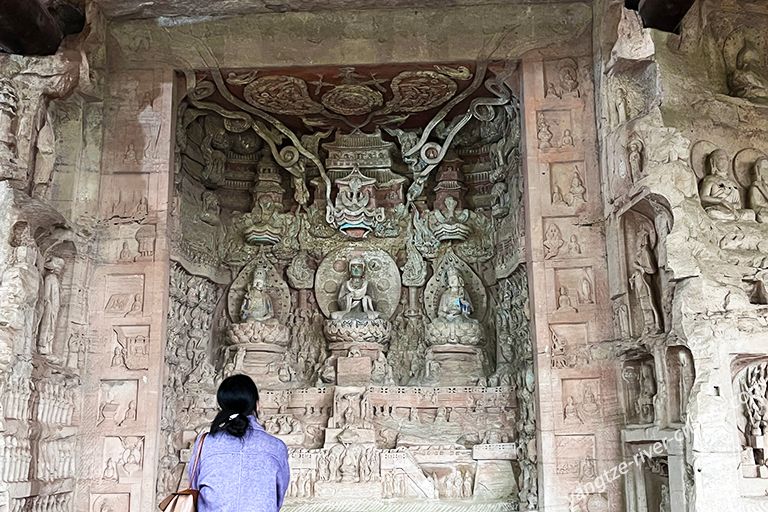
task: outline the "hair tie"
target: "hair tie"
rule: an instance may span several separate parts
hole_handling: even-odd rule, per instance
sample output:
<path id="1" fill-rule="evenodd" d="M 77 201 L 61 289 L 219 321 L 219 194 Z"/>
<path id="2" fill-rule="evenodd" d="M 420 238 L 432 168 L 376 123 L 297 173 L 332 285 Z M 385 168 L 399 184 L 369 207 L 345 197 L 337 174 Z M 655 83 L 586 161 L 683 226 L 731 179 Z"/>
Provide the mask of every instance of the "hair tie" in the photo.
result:
<path id="1" fill-rule="evenodd" d="M 219 428 L 223 428 L 226 424 L 230 422 L 236 418 L 240 415 L 239 413 L 235 413 L 231 415 L 230 415 L 227 420 L 219 424 Z"/>

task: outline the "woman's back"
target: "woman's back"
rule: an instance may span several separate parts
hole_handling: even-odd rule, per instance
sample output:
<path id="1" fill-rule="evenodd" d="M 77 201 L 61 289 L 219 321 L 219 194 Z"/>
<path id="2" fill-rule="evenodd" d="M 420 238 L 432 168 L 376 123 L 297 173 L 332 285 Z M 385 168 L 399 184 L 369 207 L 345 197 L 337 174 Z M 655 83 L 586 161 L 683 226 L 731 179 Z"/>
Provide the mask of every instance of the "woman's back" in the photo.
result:
<path id="1" fill-rule="evenodd" d="M 224 431 L 206 436 L 201 453 L 197 479 L 191 483 L 200 491 L 198 504 L 199 512 L 277 512 L 282 505 L 290 477 L 287 448 L 283 442 L 265 431 L 254 416 L 249 416 L 250 427 L 242 438 L 235 437 Z"/>

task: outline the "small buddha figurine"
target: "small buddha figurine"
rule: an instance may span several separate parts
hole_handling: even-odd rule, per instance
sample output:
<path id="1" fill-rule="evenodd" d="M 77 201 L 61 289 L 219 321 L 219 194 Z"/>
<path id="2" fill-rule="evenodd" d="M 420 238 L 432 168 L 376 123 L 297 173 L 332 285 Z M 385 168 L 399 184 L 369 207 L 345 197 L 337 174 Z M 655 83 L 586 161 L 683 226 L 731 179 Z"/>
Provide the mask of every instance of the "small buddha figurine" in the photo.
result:
<path id="1" fill-rule="evenodd" d="M 578 89 L 579 84 L 576 75 L 576 69 L 570 66 L 564 66 L 559 70 L 561 88 L 563 96 L 570 96 L 579 97 L 580 93 Z"/>
<path id="2" fill-rule="evenodd" d="M 576 308 L 572 306 L 571 297 L 570 299 L 568 288 L 564 286 L 561 286 L 559 291 L 558 304 L 557 311 L 566 312 L 577 312 Z"/>
<path id="3" fill-rule="evenodd" d="M 754 164 L 753 170 L 754 174 L 754 180 L 749 190 L 748 199 L 750 208 L 755 211 L 756 219 L 759 222 L 764 223 L 768 222 L 768 158 L 760 156 Z"/>
<path id="4" fill-rule="evenodd" d="M 366 266 L 365 262 L 361 257 L 356 257 L 350 260 L 348 267 L 350 278 L 343 283 L 340 288 L 338 294 L 338 303 L 340 310 L 331 314 L 332 319 L 336 320 L 362 316 L 370 320 L 377 320 L 381 315 L 375 310 L 372 298 L 368 292 L 368 281 L 365 276 Z"/>
<path id="5" fill-rule="evenodd" d="M 252 281 L 246 293 L 241 309 L 241 320 L 244 322 L 253 322 L 271 324 L 279 323 L 274 316 L 273 306 L 270 296 L 266 293 L 267 285 L 267 273 L 265 269 L 260 268 L 254 271 Z"/>
<path id="6" fill-rule="evenodd" d="M 574 146 L 574 140 L 570 130 L 569 129 L 565 129 L 562 136 L 561 147 L 565 147 Z"/>
<path id="7" fill-rule="evenodd" d="M 702 181 L 699 189 L 702 206 L 711 218 L 725 220 L 739 220 L 745 217 L 746 211 L 742 209 L 742 201 L 738 184 L 728 177 L 727 167 L 729 163 L 729 157 L 725 151 L 718 149 L 710 153 L 707 159 L 708 174 Z"/>
<path id="8" fill-rule="evenodd" d="M 559 186 L 555 185 L 553 188 L 552 197 L 551 199 L 552 205 L 560 205 L 564 204 L 564 198 L 561 190 Z"/>
<path id="9" fill-rule="evenodd" d="M 578 255 L 582 253 L 581 246 L 576 235 L 574 233 L 570 238 L 568 245 L 568 252 L 573 255 Z"/>
<path id="10" fill-rule="evenodd" d="M 643 144 L 639 139 L 634 139 L 628 143 L 627 149 L 628 160 L 631 178 L 638 179 L 643 176 L 643 154 L 642 156 Z"/>
<path id="11" fill-rule="evenodd" d="M 568 396 L 566 403 L 564 407 L 564 419 L 565 423 L 582 423 L 581 419 L 579 416 L 577 407 L 573 396 Z"/>
<path id="12" fill-rule="evenodd" d="M 477 320 L 473 319 L 469 316 L 472 311 L 472 305 L 464 287 L 464 281 L 455 268 L 452 266 L 447 269 L 446 276 L 448 286 L 441 296 L 437 314 L 436 322 L 440 320 L 450 323 L 458 322 L 465 323 L 477 323 Z"/>

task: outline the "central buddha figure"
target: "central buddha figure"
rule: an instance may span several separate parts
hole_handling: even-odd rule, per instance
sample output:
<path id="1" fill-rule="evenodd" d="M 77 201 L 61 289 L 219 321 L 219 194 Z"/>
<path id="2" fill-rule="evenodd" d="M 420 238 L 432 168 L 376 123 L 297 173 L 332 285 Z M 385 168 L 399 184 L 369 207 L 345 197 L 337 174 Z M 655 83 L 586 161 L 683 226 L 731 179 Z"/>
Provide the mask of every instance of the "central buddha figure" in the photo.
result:
<path id="1" fill-rule="evenodd" d="M 376 320 L 381 316 L 374 308 L 373 300 L 368 292 L 368 281 L 365 276 L 366 266 L 365 261 L 359 257 L 355 257 L 350 260 L 348 267 L 348 271 L 350 276 L 341 286 L 338 293 L 338 303 L 340 310 L 331 313 L 332 320 L 355 319 L 361 319 Z"/>
<path id="2" fill-rule="evenodd" d="M 431 345 L 451 344 L 470 345 L 478 345 L 482 343 L 482 328 L 478 321 L 470 317 L 472 306 L 470 299 L 464 287 L 464 281 L 455 267 L 451 265 L 447 268 L 445 273 L 446 285 L 445 291 L 441 294 L 436 317 L 428 327 L 426 333 L 427 343 Z"/>
<path id="3" fill-rule="evenodd" d="M 339 309 L 329 312 L 330 319 L 326 321 L 325 330 L 327 338 L 330 342 L 353 343 L 370 343 L 383 344 L 388 341 L 391 333 L 391 325 L 386 318 L 386 313 L 376 309 L 372 291 L 379 290 L 377 282 L 372 282 L 367 275 L 368 265 L 362 255 L 354 255 L 347 262 L 347 276 L 339 281 L 338 288 L 335 301 Z M 386 303 L 385 299 L 381 298 L 382 302 Z"/>

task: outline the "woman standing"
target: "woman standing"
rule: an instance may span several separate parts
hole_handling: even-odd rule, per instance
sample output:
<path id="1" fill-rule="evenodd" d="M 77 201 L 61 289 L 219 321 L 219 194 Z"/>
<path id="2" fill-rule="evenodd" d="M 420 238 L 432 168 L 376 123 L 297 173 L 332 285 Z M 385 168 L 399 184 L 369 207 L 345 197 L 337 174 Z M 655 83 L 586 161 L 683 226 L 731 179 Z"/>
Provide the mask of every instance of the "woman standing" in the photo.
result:
<path id="1" fill-rule="evenodd" d="M 225 379 L 218 389 L 217 400 L 221 410 L 213 421 L 209 435 L 204 438 L 197 475 L 192 475 L 194 464 L 190 464 L 190 482 L 192 487 L 199 490 L 198 512 L 276 512 L 281 508 L 290 478 L 287 447 L 284 443 L 266 432 L 257 419 L 258 390 L 252 379 L 245 375 L 235 375 Z M 192 453 L 198 454 L 199 437 Z"/>

